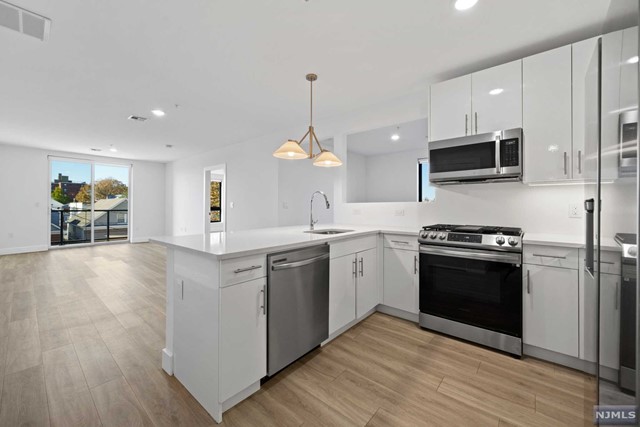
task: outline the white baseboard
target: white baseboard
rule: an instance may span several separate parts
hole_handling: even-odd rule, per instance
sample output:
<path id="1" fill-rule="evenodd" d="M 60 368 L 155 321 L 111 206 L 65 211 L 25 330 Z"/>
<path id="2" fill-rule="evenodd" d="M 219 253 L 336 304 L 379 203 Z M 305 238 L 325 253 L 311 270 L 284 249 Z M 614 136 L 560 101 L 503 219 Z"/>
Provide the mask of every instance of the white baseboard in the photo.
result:
<path id="1" fill-rule="evenodd" d="M 173 357 L 172 353 L 165 348 L 162 351 L 162 367 L 165 372 L 170 375 L 173 375 Z"/>
<path id="2" fill-rule="evenodd" d="M 353 320 L 345 325 L 334 332 L 330 334 L 328 339 L 321 343 L 321 346 L 324 346 L 342 334 L 346 331 L 371 315 L 376 312 L 376 308 L 374 308 L 369 311 L 359 318 Z"/>
<path id="3" fill-rule="evenodd" d="M 231 397 L 221 404 L 222 412 L 226 411 L 250 396 L 259 390 L 261 385 L 259 380 L 257 381 L 235 395 Z"/>
<path id="4" fill-rule="evenodd" d="M 523 355 L 530 356 L 574 369 L 582 371 L 586 373 L 593 374 L 595 373 L 595 363 L 584 360 L 571 356 L 559 353 L 549 350 L 533 346 L 527 344 L 523 344 Z"/>
<path id="5" fill-rule="evenodd" d="M 380 312 L 389 315 L 413 322 L 418 323 L 419 321 L 419 314 L 409 312 L 382 304 L 379 304 L 376 309 Z"/>
<path id="6" fill-rule="evenodd" d="M 39 245 L 37 246 L 22 247 L 12 248 L 0 249 L 0 255 L 7 255 L 27 253 L 48 251 L 48 245 Z"/>
<path id="7" fill-rule="evenodd" d="M 130 240 L 131 243 L 148 243 L 149 241 L 149 237 L 132 237 Z"/>

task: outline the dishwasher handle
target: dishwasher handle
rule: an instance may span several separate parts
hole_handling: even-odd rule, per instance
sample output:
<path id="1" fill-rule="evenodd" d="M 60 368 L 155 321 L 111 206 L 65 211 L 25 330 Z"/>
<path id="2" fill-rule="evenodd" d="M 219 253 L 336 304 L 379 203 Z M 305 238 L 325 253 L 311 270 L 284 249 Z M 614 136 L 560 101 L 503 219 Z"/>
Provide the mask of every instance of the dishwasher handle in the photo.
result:
<path id="1" fill-rule="evenodd" d="M 299 261 L 291 262 L 290 263 L 276 264 L 272 265 L 272 270 L 275 271 L 299 267 L 311 264 L 318 261 L 324 260 L 329 258 L 330 254 L 326 253 L 315 257 Z"/>

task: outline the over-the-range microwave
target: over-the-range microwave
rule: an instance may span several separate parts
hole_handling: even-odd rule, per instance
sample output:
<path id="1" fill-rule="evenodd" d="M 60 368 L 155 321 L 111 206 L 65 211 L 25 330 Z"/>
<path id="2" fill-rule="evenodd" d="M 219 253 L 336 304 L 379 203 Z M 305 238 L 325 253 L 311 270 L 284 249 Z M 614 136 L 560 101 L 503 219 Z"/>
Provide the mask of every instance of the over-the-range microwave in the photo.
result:
<path id="1" fill-rule="evenodd" d="M 512 129 L 431 142 L 429 144 L 429 179 L 432 183 L 445 184 L 499 181 L 509 180 L 514 181 L 522 180 L 522 171 L 523 133 L 521 128 Z"/>

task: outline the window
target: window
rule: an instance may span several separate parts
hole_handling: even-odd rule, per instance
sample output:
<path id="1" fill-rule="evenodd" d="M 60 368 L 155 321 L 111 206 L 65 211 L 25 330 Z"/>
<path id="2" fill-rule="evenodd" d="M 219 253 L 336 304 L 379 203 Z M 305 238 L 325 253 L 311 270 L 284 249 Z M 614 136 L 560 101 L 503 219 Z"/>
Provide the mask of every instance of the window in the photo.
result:
<path id="1" fill-rule="evenodd" d="M 127 214 L 125 213 L 117 213 L 117 224 L 126 224 L 127 222 Z"/>
<path id="2" fill-rule="evenodd" d="M 210 194 L 210 223 L 217 223 L 221 222 L 222 214 L 222 181 L 211 181 Z"/>
<path id="3" fill-rule="evenodd" d="M 430 202 L 435 201 L 435 196 L 436 190 L 435 186 L 431 185 L 429 178 L 429 159 L 418 159 L 418 193 L 417 197 L 419 202 Z"/>

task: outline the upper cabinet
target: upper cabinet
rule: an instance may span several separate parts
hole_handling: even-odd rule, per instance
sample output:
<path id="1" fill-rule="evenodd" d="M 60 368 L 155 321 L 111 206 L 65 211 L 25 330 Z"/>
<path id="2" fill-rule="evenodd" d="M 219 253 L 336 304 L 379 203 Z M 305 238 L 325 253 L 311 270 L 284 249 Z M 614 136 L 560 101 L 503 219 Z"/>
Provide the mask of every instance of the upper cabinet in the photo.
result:
<path id="1" fill-rule="evenodd" d="M 529 182 L 556 181 L 570 177 L 572 165 L 571 155 L 572 149 L 572 64 L 572 49 L 569 45 L 523 59 L 523 117 L 524 141 L 524 181 Z"/>
<path id="2" fill-rule="evenodd" d="M 522 127 L 522 80 L 521 61 L 519 60 L 464 76 L 432 85 L 430 91 L 430 140 L 434 141 L 506 129 Z"/>
<path id="3" fill-rule="evenodd" d="M 430 140 L 434 141 L 437 140 L 453 138 L 470 134 L 471 106 L 471 76 L 469 75 L 457 78 L 432 85 L 430 92 L 430 104 L 431 117 L 429 129 L 430 129 Z"/>
<path id="4" fill-rule="evenodd" d="M 477 72 L 472 74 L 472 110 L 473 134 L 480 134 L 499 130 L 517 128 L 522 127 L 522 60 L 512 62 Z"/>

